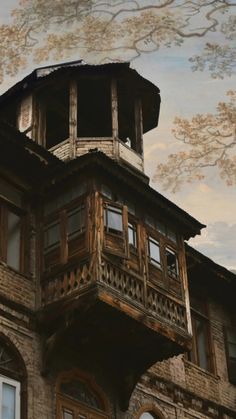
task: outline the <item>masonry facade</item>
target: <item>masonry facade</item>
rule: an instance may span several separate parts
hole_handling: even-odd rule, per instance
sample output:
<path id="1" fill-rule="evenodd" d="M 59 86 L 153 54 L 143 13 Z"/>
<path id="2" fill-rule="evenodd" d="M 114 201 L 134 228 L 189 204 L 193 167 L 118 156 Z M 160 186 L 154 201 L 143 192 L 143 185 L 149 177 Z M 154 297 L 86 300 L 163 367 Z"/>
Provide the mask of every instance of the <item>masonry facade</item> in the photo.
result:
<path id="1" fill-rule="evenodd" d="M 151 188 L 144 172 L 143 135 L 157 125 L 160 105 L 159 89 L 124 64 L 109 64 L 101 66 L 90 66 L 77 62 L 38 69 L 0 97 L 0 340 L 0 418 L 5 419 L 143 418 L 236 418 L 236 341 L 234 295 L 236 276 L 186 245 L 185 241 L 199 233 L 203 225 Z"/>

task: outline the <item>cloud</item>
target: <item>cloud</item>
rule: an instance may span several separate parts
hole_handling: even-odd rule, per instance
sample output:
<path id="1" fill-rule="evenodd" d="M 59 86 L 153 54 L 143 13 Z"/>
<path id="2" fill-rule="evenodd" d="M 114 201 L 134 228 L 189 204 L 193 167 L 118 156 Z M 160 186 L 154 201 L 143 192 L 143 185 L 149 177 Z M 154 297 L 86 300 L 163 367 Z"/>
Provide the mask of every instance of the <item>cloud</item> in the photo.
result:
<path id="1" fill-rule="evenodd" d="M 224 266 L 229 269 L 236 269 L 236 256 L 235 252 L 236 246 L 236 224 L 229 224 L 223 221 L 221 221 L 210 224 L 200 237 L 198 237 L 195 239 L 191 239 L 189 243 L 199 251 L 212 259 L 217 263 Z"/>

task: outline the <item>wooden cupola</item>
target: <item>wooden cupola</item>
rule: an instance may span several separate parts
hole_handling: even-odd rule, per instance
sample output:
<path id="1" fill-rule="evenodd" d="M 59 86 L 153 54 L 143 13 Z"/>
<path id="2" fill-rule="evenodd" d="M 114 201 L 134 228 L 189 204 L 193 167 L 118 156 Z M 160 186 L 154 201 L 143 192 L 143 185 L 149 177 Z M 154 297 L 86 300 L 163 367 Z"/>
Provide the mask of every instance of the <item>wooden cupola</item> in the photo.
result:
<path id="1" fill-rule="evenodd" d="M 46 67 L 37 69 L 3 95 L 0 101 L 0 111 L 3 118 L 17 126 L 20 131 L 25 133 L 39 144 L 48 149 L 56 156 L 63 160 L 68 160 L 83 155 L 93 148 L 103 152 L 112 158 L 130 165 L 140 171 L 144 171 L 143 156 L 143 134 L 157 126 L 158 122 L 160 102 L 159 89 L 141 76 L 126 63 L 116 63 L 100 65 L 88 65 L 81 61 Z"/>

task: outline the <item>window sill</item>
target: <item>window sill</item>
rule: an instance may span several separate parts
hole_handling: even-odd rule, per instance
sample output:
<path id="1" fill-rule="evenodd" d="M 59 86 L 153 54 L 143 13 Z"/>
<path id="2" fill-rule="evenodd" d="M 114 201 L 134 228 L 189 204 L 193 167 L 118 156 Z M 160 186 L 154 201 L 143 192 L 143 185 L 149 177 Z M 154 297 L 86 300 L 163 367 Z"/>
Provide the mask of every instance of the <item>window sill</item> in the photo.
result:
<path id="1" fill-rule="evenodd" d="M 213 379 L 218 381 L 221 378 L 216 374 L 214 373 L 204 369 L 196 364 L 184 358 L 184 364 L 189 366 L 194 369 L 200 372 L 200 373 L 204 373 L 204 375 L 208 376 Z"/>

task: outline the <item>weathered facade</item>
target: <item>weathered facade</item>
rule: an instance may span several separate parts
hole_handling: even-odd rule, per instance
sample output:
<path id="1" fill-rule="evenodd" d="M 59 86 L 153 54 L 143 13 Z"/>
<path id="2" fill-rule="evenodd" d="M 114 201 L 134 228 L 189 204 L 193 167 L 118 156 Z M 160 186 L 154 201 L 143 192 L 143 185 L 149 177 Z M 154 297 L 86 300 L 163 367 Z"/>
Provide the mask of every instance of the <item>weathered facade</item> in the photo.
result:
<path id="1" fill-rule="evenodd" d="M 158 124 L 160 101 L 158 88 L 130 69 L 128 64 L 86 65 L 81 61 L 38 69 L 0 97 L 0 164 L 0 348 L 0 398 L 2 419 L 142 418 L 236 418 L 236 345 L 234 295 L 235 289 L 235 276 L 186 245 L 185 241 L 199 233 L 203 225 L 151 188 L 144 172 L 143 147 L 143 134 Z"/>

